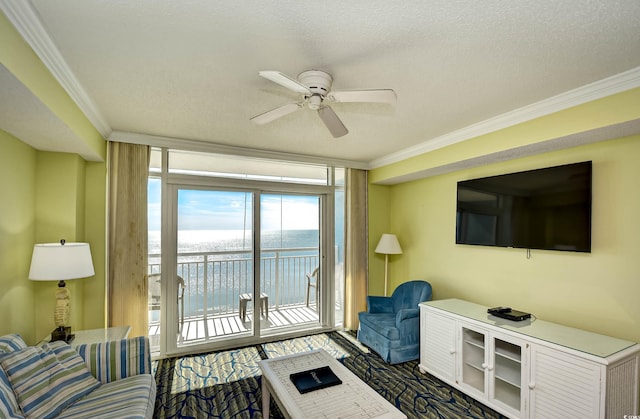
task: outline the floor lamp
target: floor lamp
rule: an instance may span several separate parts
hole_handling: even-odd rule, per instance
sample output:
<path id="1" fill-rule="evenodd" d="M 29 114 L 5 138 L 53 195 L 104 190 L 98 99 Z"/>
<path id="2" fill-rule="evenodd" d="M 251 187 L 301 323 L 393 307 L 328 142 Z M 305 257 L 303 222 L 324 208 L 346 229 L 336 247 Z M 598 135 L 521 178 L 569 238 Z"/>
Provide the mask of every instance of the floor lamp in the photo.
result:
<path id="1" fill-rule="evenodd" d="M 381 254 L 385 254 L 385 273 L 384 292 L 384 296 L 387 296 L 388 272 L 388 254 L 402 254 L 402 250 L 395 234 L 386 234 L 385 232 L 382 236 L 374 252 Z"/>

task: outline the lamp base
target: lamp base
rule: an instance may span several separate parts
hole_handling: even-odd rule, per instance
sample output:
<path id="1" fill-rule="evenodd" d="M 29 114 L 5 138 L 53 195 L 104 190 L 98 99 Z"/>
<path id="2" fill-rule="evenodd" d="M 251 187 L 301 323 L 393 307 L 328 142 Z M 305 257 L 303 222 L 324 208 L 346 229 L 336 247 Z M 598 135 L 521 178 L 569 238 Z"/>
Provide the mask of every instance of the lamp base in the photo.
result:
<path id="1" fill-rule="evenodd" d="M 62 326 L 55 329 L 51 332 L 51 342 L 61 340 L 67 343 L 71 343 L 75 337 L 75 335 L 71 333 L 71 327 L 66 327 Z"/>

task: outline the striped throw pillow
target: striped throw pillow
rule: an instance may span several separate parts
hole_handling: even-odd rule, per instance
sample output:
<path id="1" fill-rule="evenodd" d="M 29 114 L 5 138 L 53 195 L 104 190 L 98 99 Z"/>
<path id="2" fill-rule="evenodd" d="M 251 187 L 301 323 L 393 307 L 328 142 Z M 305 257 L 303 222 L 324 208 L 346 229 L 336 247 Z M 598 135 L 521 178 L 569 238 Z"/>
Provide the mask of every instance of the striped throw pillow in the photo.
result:
<path id="1" fill-rule="evenodd" d="M 19 334 L 11 334 L 5 335 L 0 337 L 0 354 L 13 352 L 27 347 L 26 343 L 23 340 Z"/>
<path id="2" fill-rule="evenodd" d="M 14 394 L 9 380 L 1 366 L 0 367 L 0 418 L 15 419 L 22 419 L 23 417 Z M 1 358 L 4 355 L 0 355 Z"/>
<path id="3" fill-rule="evenodd" d="M 3 356 L 0 360 L 1 367 L 5 370 L 22 411 L 27 418 L 53 418 L 75 401 L 97 388 L 100 384 L 89 372 L 83 360 L 70 346 L 63 342 L 56 342 L 49 344 L 45 344 L 40 347 L 27 347 Z"/>

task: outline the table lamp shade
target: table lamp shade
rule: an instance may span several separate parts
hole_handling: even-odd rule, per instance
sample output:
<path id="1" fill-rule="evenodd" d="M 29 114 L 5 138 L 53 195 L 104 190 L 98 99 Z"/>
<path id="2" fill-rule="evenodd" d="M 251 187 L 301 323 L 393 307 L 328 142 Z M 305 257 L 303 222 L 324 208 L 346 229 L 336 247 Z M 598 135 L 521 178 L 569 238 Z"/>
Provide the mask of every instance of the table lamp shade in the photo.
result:
<path id="1" fill-rule="evenodd" d="M 402 254 L 402 250 L 395 234 L 390 234 L 385 233 L 382 236 L 375 250 L 376 253 L 385 254 Z"/>
<path id="2" fill-rule="evenodd" d="M 89 277 L 95 274 L 91 256 L 90 247 L 88 243 L 48 243 L 44 244 L 36 244 L 34 247 L 29 275 L 29 280 L 44 281 L 57 281 Z"/>

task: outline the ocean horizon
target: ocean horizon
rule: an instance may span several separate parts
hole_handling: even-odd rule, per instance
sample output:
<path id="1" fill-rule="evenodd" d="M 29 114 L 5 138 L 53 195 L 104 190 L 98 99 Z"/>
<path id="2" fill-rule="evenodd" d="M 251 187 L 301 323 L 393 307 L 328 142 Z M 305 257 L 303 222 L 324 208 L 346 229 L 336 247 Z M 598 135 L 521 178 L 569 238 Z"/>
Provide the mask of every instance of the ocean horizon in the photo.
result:
<path id="1" fill-rule="evenodd" d="M 252 247 L 252 230 L 236 230 L 230 229 L 228 230 L 178 230 L 178 253 L 197 252 L 209 252 L 235 250 L 245 250 L 250 251 Z M 261 250 L 292 248 L 319 247 L 319 230 L 272 230 L 262 232 L 261 239 Z M 148 254 L 161 254 L 161 232 L 157 230 L 150 230 L 148 238 Z"/>

